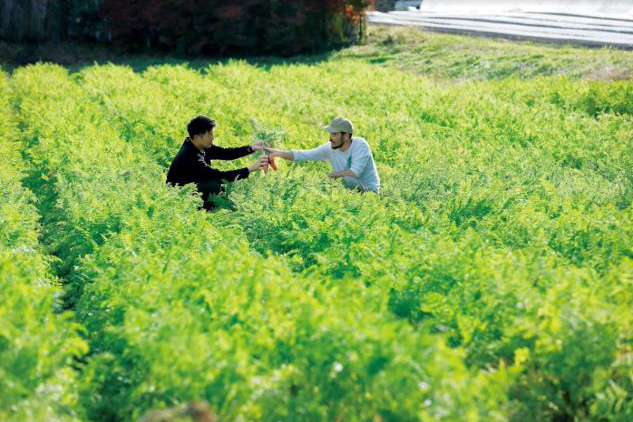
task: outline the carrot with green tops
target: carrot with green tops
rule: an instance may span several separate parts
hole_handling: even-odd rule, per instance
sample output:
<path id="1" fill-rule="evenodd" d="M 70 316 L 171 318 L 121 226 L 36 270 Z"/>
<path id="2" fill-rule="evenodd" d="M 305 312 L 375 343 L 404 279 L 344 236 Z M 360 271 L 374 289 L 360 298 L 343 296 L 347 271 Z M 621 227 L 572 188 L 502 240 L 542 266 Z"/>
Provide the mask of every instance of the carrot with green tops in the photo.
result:
<path id="1" fill-rule="evenodd" d="M 280 129 L 275 128 L 259 123 L 256 118 L 251 118 L 250 121 L 254 134 L 254 139 L 257 141 L 262 141 L 271 147 L 284 136 L 284 131 Z M 270 157 L 269 152 L 263 146 L 260 153 L 263 154 L 267 157 L 267 163 L 262 168 L 266 175 L 270 165 L 275 172 L 278 168 L 273 157 Z"/>

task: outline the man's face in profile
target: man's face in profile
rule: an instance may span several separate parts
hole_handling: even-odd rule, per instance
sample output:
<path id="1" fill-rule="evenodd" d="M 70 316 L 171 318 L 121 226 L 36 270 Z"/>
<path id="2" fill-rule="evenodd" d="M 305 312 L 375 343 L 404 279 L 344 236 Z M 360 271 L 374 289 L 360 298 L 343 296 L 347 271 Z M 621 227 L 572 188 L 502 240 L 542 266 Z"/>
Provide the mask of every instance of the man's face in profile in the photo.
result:
<path id="1" fill-rule="evenodd" d="M 343 138 L 342 133 L 338 132 L 339 133 L 331 133 L 330 136 L 330 141 L 332 149 L 338 149 L 342 147 L 343 145 Z"/>
<path id="2" fill-rule="evenodd" d="M 203 148 L 208 148 L 213 145 L 214 137 L 214 133 L 212 128 L 211 130 L 201 135 L 199 135 L 202 142 Z"/>

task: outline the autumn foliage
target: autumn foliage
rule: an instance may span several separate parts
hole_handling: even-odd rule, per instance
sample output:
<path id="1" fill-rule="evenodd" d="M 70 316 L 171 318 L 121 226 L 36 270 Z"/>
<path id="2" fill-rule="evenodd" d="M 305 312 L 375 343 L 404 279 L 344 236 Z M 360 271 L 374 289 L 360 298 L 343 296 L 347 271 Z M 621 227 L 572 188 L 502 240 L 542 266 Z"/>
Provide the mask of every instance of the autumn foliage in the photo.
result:
<path id="1" fill-rule="evenodd" d="M 113 43 L 128 50 L 154 49 L 174 51 L 189 54 L 265 54 L 288 55 L 306 52 L 313 52 L 350 44 L 362 39 L 365 27 L 364 12 L 370 5 L 370 0 L 245 0 L 238 3 L 219 0 L 200 1 L 196 0 L 159 0 L 150 2 L 122 0 L 101 0 L 101 12 L 107 21 L 107 30 Z"/>

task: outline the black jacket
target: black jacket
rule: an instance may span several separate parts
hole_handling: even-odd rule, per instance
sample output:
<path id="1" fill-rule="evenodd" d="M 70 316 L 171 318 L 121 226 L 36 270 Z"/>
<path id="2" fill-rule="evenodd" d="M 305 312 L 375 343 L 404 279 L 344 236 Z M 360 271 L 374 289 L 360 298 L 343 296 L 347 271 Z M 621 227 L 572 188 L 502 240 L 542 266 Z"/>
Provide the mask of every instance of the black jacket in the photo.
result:
<path id="1" fill-rule="evenodd" d="M 199 150 L 188 137 L 184 142 L 169 168 L 167 176 L 167 183 L 183 186 L 184 184 L 215 181 L 219 183 L 231 182 L 235 180 L 248 178 L 249 174 L 248 168 L 244 168 L 228 171 L 221 171 L 211 166 L 210 159 L 229 160 L 237 159 L 250 154 L 253 152 L 250 146 L 234 148 L 224 148 L 214 145 L 207 149 L 203 150 Z"/>

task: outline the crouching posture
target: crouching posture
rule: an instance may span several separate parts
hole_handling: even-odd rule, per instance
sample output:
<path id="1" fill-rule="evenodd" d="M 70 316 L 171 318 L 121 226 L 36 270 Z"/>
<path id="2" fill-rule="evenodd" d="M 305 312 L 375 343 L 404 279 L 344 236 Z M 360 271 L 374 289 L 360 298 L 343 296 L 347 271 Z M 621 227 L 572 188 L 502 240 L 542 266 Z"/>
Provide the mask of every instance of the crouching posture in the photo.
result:
<path id="1" fill-rule="evenodd" d="M 214 159 L 221 160 L 232 160 L 244 157 L 267 145 L 260 141 L 253 144 L 235 148 L 224 148 L 213 144 L 214 138 L 213 130 L 217 123 L 212 119 L 203 115 L 192 118 L 187 127 L 188 135 L 170 166 L 167 176 L 167 183 L 180 186 L 195 183 L 198 191 L 202 193 L 203 208 L 211 211 L 215 206 L 209 195 L 218 195 L 224 191 L 224 184 L 238 180 L 248 178 L 250 174 L 261 169 L 264 164 L 268 164 L 268 157 L 262 157 L 249 166 L 229 171 L 221 171 L 211 166 L 210 160 Z"/>
<path id="2" fill-rule="evenodd" d="M 311 150 L 287 150 L 264 148 L 270 153 L 270 157 L 280 157 L 290 160 L 298 161 L 321 160 L 330 161 L 334 172 L 327 174 L 331 179 L 343 178 L 343 183 L 345 187 L 362 191 L 372 191 L 379 194 L 380 186 L 380 181 L 370 146 L 362 137 L 351 137 L 354 131 L 353 124 L 347 119 L 339 117 L 323 128 L 329 132 L 329 142 Z"/>

